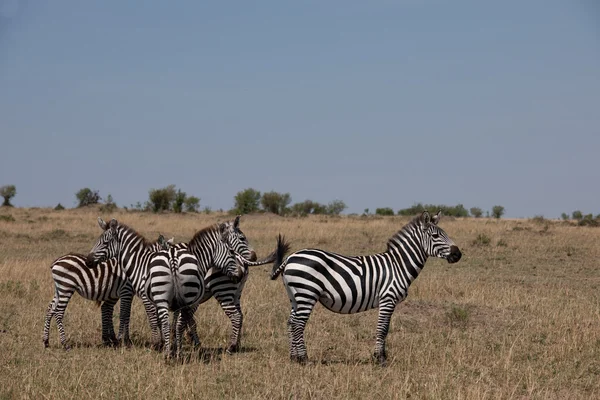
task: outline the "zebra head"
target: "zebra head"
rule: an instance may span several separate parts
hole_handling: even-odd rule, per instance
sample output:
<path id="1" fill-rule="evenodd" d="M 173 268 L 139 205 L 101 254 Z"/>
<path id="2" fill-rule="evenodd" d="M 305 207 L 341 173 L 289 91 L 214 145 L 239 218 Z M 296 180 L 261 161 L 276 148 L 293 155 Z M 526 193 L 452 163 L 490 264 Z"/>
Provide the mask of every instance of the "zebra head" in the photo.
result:
<path id="1" fill-rule="evenodd" d="M 170 247 L 174 245 L 174 237 L 168 240 L 166 240 L 164 236 L 160 233 L 159 236 L 155 244 L 153 244 L 152 249 L 156 251 L 159 251 L 163 250 L 167 251 L 171 248 Z"/>
<path id="2" fill-rule="evenodd" d="M 241 215 L 238 215 L 234 221 L 229 221 L 221 224 L 221 230 L 224 237 L 229 248 L 240 255 L 247 260 L 252 261 L 256 261 L 257 257 L 255 251 L 250 246 L 246 237 L 239 227 L 240 219 Z"/>
<path id="3" fill-rule="evenodd" d="M 446 259 L 450 263 L 458 262 L 461 258 L 462 254 L 460 250 L 448 236 L 444 230 L 438 226 L 439 221 L 441 217 L 441 210 L 431 218 L 431 216 L 428 211 L 424 211 L 418 219 L 417 223 L 421 227 L 423 234 L 423 249 L 428 256 L 442 258 Z"/>
<path id="4" fill-rule="evenodd" d="M 87 257 L 87 261 L 91 266 L 118 256 L 118 235 L 117 231 L 118 223 L 117 219 L 112 219 L 108 224 L 101 219 L 103 218 L 98 218 L 98 223 L 103 232 L 90 252 Z"/>
<path id="5" fill-rule="evenodd" d="M 237 262 L 237 257 L 244 257 L 238 254 L 236 256 L 236 251 L 231 247 L 230 228 L 229 223 L 223 223 L 219 225 L 219 239 L 217 242 L 214 253 L 213 265 L 218 268 L 235 283 L 237 283 L 244 277 L 246 270 Z"/>

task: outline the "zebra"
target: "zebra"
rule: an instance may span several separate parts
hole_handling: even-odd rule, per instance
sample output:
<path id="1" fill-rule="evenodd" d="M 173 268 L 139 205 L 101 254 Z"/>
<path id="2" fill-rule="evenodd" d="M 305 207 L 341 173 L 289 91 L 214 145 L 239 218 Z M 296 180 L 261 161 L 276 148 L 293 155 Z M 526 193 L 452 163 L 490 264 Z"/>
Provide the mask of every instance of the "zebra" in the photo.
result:
<path id="1" fill-rule="evenodd" d="M 382 365 L 386 364 L 385 340 L 389 330 L 390 320 L 396 305 L 407 297 L 409 287 L 421 271 L 428 257 L 444 258 L 450 263 L 458 262 L 462 255 L 458 247 L 438 225 L 441 215 L 441 210 L 433 217 L 426 210 L 391 237 L 387 243 L 387 251 L 378 254 L 363 256 L 346 256 L 318 249 L 305 249 L 294 252 L 282 263 L 274 263 L 270 279 L 274 280 L 281 274 L 292 308 L 287 324 L 290 348 L 290 359 L 303 364 L 308 360 L 304 337 L 304 329 L 314 307 L 318 301 L 329 310 L 340 314 L 351 314 L 379 307 L 379 312 L 376 333 L 375 360 Z"/>
<path id="2" fill-rule="evenodd" d="M 233 255 L 235 258 L 238 270 L 238 276 L 243 276 L 244 282 L 248 273 L 248 267 L 262 265 L 274 262 L 281 264 L 285 255 L 289 250 L 290 246 L 281 235 L 278 236 L 276 249 L 264 259 L 256 261 L 249 261 L 239 254 L 231 250 Z M 194 315 L 198 307 L 202 303 L 196 303 L 191 309 L 187 316 L 178 318 L 180 313 L 175 310 L 174 317 L 174 321 L 177 321 L 177 328 L 184 329 L 186 326 L 189 327 L 189 335 L 195 347 L 201 346 L 196 330 L 196 323 L 194 317 Z M 180 243 L 170 246 L 179 249 L 187 249 L 187 243 Z M 183 331 L 182 331 L 177 335 L 178 346 L 181 347 L 181 340 Z M 203 271 L 205 274 L 207 271 Z"/>
<path id="3" fill-rule="evenodd" d="M 229 343 L 226 349 L 226 354 L 231 354 L 240 350 L 241 346 L 241 336 L 243 321 L 243 315 L 240 303 L 241 294 L 247 278 L 246 273 L 237 283 L 228 278 L 220 269 L 213 266 L 206 272 L 205 279 L 205 293 L 202 299 L 200 300 L 199 305 L 204 303 L 214 296 L 225 313 L 230 320 L 232 327 L 232 331 Z M 249 266 L 248 262 L 256 262 L 256 254 L 249 245 L 246 237 L 239 227 L 240 219 L 239 214 L 233 222 L 228 222 L 229 237 L 231 238 L 230 247 L 244 259 L 244 264 Z M 197 232 L 189 242 L 176 244 L 175 246 L 183 248 L 187 248 L 199 258 L 201 258 L 203 245 L 199 240 L 202 230 Z"/>
<path id="4" fill-rule="evenodd" d="M 101 303 L 102 329 L 102 340 L 105 345 L 117 345 L 122 337 L 125 344 L 130 344 L 129 329 L 131 306 L 134 291 L 117 259 L 113 258 L 96 265 L 87 264 L 86 256 L 78 253 L 69 253 L 54 260 L 50 267 L 55 287 L 55 294 L 47 309 L 42 340 L 45 348 L 49 347 L 49 334 L 52 317 L 56 318 L 61 343 L 65 350 L 70 350 L 64 329 L 63 317 L 70 299 L 75 292 L 79 293 L 83 298 Z M 115 336 L 112 318 L 115 304 L 120 298 L 120 319 L 119 336 Z M 158 250 L 163 247 L 164 237 L 160 235 L 158 241 L 150 244 L 151 249 Z M 172 238 L 166 243 L 172 243 Z M 148 302 L 146 306 L 152 306 Z"/>
<path id="5" fill-rule="evenodd" d="M 159 321 L 161 325 L 164 342 L 164 352 L 165 358 L 170 358 L 171 354 L 169 311 L 174 311 L 180 313 L 179 320 L 174 317 L 174 321 L 178 321 L 176 325 L 176 337 L 175 346 L 176 358 L 180 357 L 181 346 L 182 342 L 181 337 L 182 331 L 193 319 L 192 307 L 200 300 L 204 293 L 204 276 L 207 268 L 203 264 L 199 264 L 198 259 L 186 249 L 178 248 L 174 246 L 167 246 L 164 250 L 154 254 L 149 262 L 148 274 L 145 284 L 145 295 L 156 307 Z M 232 256 L 227 252 L 222 252 L 217 256 L 225 259 L 216 259 L 213 263 L 220 265 L 228 263 L 226 258 Z"/>
<path id="6" fill-rule="evenodd" d="M 87 256 L 87 261 L 91 264 L 104 261 L 116 256 L 135 292 L 146 302 L 152 305 L 145 295 L 145 282 L 150 261 L 155 252 L 149 246 L 145 238 L 128 226 L 113 219 L 107 224 L 99 217 L 98 222 L 103 232 Z M 243 278 L 229 249 L 233 249 L 245 258 L 256 258 L 254 251 L 249 249 L 245 236 L 234 226 L 239 225 L 239 215 L 235 223 L 227 222 L 210 226 L 197 232 L 189 243 L 189 250 L 197 258 L 199 263 L 204 263 L 221 270 L 222 278 L 236 282 Z M 160 347 L 160 338 L 158 332 L 158 324 L 155 318 L 151 323 L 153 334 L 153 342 Z M 157 315 L 154 306 L 151 307 Z"/>

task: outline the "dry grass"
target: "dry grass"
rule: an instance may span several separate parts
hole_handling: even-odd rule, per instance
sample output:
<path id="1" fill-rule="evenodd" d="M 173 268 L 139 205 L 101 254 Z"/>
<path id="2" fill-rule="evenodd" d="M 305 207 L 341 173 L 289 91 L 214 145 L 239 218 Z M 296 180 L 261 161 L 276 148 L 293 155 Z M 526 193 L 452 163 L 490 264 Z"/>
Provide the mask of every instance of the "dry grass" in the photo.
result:
<path id="1" fill-rule="evenodd" d="M 444 219 L 441 224 L 464 252 L 463 260 L 453 266 L 433 258 L 412 287 L 408 299 L 396 309 L 388 338 L 389 366 L 383 369 L 371 363 L 377 311 L 348 316 L 337 315 L 317 306 L 306 329 L 310 362 L 305 367 L 289 363 L 286 324 L 290 306 L 280 280 L 273 282 L 268 279 L 269 265 L 252 269 L 243 297 L 245 324 L 242 353 L 231 356 L 221 354 L 229 335 L 229 322 L 213 299 L 197 312 L 203 351 L 191 353 L 188 363 L 167 365 L 159 354 L 144 346 L 151 336 L 139 301 L 134 302 L 132 332 L 136 345 L 130 349 L 100 348 L 100 309 L 75 295 L 66 311 L 65 326 L 74 350 L 62 351 L 54 322 L 49 350 L 43 350 L 41 338 L 45 310 L 54 293 L 49 268 L 53 259 L 69 251 L 87 252 L 100 232 L 96 224 L 97 210 L 0 209 L 0 398 L 188 398 L 194 396 L 205 398 L 446 398 L 450 399 L 523 398 L 585 399 L 600 396 L 600 229 L 575 227 L 553 222 Z M 245 215 L 241 225 L 260 257 L 272 250 L 279 231 L 290 239 L 294 250 L 310 245 L 351 255 L 383 251 L 387 239 L 408 220 L 397 217 L 375 218 L 335 218 L 319 217 L 298 219 Z M 152 239 L 160 232 L 179 241 L 189 239 L 195 230 L 228 217 L 221 215 L 162 215 L 117 212 L 113 215 Z"/>

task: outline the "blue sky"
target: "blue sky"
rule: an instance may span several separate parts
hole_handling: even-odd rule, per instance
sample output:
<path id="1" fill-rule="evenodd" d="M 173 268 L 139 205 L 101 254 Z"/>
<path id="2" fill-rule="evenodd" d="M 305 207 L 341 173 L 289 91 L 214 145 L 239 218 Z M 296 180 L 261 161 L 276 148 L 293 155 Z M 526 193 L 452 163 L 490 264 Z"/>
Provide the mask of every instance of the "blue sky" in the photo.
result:
<path id="1" fill-rule="evenodd" d="M 75 206 L 75 192 L 87 186 L 125 206 L 147 200 L 148 190 L 172 184 L 201 199 L 201 206 L 231 209 L 235 193 L 245 188 L 290 192 L 293 202 L 344 200 L 350 213 L 378 207 L 406 208 L 416 202 L 483 207 L 484 211 L 499 203 L 505 207 L 507 217 L 557 216 L 577 209 L 600 214 L 598 152 L 600 148 L 600 8 L 595 1 L 532 0 L 495 2 L 428 0 L 258 2 L 15 0 L 0 0 L 0 183 L 17 185 L 16 206 Z"/>

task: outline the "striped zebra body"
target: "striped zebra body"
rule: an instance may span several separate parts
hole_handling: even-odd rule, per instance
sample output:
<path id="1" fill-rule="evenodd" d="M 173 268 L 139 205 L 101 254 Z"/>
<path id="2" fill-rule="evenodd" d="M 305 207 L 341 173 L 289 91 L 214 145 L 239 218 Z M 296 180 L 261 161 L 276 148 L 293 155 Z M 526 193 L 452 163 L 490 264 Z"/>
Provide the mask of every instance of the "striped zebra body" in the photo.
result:
<path id="1" fill-rule="evenodd" d="M 186 249 L 180 249 L 170 246 L 168 249 L 157 253 L 151 258 L 146 285 L 146 296 L 156 307 L 163 334 L 165 356 L 169 357 L 171 348 L 170 337 L 171 329 L 169 321 L 169 311 L 180 313 L 181 318 L 173 317 L 176 322 L 176 356 L 179 357 L 181 349 L 183 331 L 189 324 L 195 330 L 192 307 L 196 305 L 204 294 L 204 278 L 205 270 L 200 268 L 196 257 Z"/>
<path id="2" fill-rule="evenodd" d="M 129 327 L 132 300 L 134 291 L 117 259 L 113 258 L 93 266 L 87 264 L 86 256 L 75 253 L 69 253 L 55 260 L 51 266 L 51 270 L 55 288 L 55 295 L 48 307 L 44 325 L 43 342 L 45 347 L 49 347 L 49 332 L 52 317 L 56 319 L 61 343 L 65 349 L 69 349 L 63 323 L 63 317 L 70 298 L 76 292 L 85 299 L 103 303 L 101 307 L 102 323 L 102 342 L 107 345 L 117 345 L 122 338 L 126 344 L 130 344 Z M 115 336 L 112 318 L 115 304 L 120 298 L 120 318 L 119 335 Z M 152 248 L 156 250 L 160 248 L 158 243 L 152 243 Z"/>
<path id="3" fill-rule="evenodd" d="M 285 242 L 284 238 L 279 236 L 277 243 L 277 248 L 269 255 L 265 258 L 257 261 L 250 261 L 237 252 L 234 253 L 239 273 L 242 277 L 236 284 L 228 278 L 216 267 L 211 267 L 206 273 L 204 278 L 205 290 L 204 295 L 197 304 L 193 307 L 192 314 L 192 318 L 198 306 L 204 303 L 214 296 L 232 322 L 232 335 L 230 344 L 226 351 L 232 353 L 239 350 L 243 316 L 240 305 L 240 296 L 248 275 L 248 267 L 258 266 L 274 262 L 281 264 L 285 255 L 289 249 L 289 244 Z M 195 319 L 189 324 L 190 332 L 190 337 L 196 346 L 200 344 L 195 328 Z M 178 243 L 173 246 L 179 249 L 188 249 L 188 243 Z"/>
<path id="4" fill-rule="evenodd" d="M 281 274 L 292 308 L 288 322 L 288 332 L 290 343 L 290 356 L 293 361 L 305 362 L 307 357 L 304 335 L 305 326 L 313 309 L 317 302 L 333 312 L 345 314 L 356 313 L 379 307 L 379 313 L 376 335 L 375 357 L 383 365 L 386 361 L 385 341 L 389 328 L 390 320 L 396 305 L 407 297 L 409 287 L 421 271 L 428 257 L 438 257 L 447 259 L 451 264 L 460 260 L 461 254 L 458 248 L 442 229 L 437 226 L 440 217 L 440 213 L 431 218 L 428 212 L 424 212 L 394 235 L 388 242 L 388 248 L 386 252 L 374 255 L 350 257 L 318 249 L 303 249 L 292 254 L 281 264 L 275 263 L 271 277 L 275 279 Z"/>
<path id="5" fill-rule="evenodd" d="M 136 293 L 150 304 L 155 313 L 155 308 L 147 298 L 145 291 L 145 284 L 150 261 L 156 252 L 151 249 L 145 239 L 131 228 L 113 219 L 107 224 L 99 218 L 99 224 L 104 231 L 86 258 L 90 263 L 99 262 L 112 258 L 117 257 Z M 245 257 L 251 257 L 254 252 L 249 249 L 245 238 L 239 229 L 235 229 L 235 225 L 239 224 L 239 216 L 235 222 L 228 222 L 211 226 L 197 232 L 189 243 L 189 250 L 198 260 L 199 264 L 204 268 L 209 265 L 219 267 L 226 277 L 236 281 L 241 277 L 230 249 L 235 249 Z M 161 342 L 160 333 L 154 328 L 159 325 L 155 322 L 153 329 L 153 340 L 156 344 Z"/>

